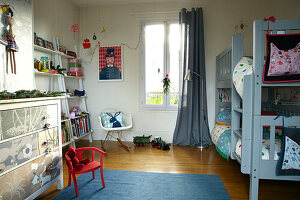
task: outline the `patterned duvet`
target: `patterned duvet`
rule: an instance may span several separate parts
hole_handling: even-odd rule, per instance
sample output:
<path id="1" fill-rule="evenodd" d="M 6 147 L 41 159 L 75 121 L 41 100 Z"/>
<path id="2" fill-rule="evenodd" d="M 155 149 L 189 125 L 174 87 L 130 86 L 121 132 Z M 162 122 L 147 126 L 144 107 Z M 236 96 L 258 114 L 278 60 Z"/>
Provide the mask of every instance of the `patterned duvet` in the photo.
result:
<path id="1" fill-rule="evenodd" d="M 211 134 L 211 138 L 216 147 L 216 149 L 222 157 L 228 160 L 230 156 L 231 136 L 231 126 L 227 125 L 220 125 L 216 124 Z M 270 140 L 266 139 L 262 139 L 262 159 L 265 160 L 269 160 L 270 156 Z M 281 141 L 280 139 L 276 139 L 275 144 L 275 149 L 274 160 L 278 160 L 280 156 L 281 146 Z M 236 145 L 236 146 L 235 150 L 237 155 L 241 158 L 241 140 L 239 139 Z M 264 138 L 268 138 L 268 132 L 267 132 L 265 133 L 264 134 Z"/>

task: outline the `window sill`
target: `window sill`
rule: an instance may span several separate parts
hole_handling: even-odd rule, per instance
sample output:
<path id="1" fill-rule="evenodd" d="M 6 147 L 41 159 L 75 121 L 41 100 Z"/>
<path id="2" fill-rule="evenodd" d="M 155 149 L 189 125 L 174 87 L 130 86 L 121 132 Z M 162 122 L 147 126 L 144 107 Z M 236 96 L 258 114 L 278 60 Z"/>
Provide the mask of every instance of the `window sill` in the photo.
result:
<path id="1" fill-rule="evenodd" d="M 141 105 L 139 108 L 139 110 L 152 111 L 165 111 L 176 112 L 178 111 L 178 107 L 176 106 L 177 107 L 173 106 L 175 107 L 169 107 L 155 106 L 151 106 Z"/>

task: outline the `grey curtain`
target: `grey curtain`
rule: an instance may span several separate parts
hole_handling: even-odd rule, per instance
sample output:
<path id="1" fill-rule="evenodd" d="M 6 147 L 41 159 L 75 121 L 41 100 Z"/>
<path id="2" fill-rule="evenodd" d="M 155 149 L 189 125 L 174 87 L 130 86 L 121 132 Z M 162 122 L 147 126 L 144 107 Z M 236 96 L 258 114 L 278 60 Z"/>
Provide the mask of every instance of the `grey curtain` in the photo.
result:
<path id="1" fill-rule="evenodd" d="M 176 125 L 173 137 L 173 145 L 198 145 L 203 144 L 204 147 L 212 144 L 208 126 L 207 113 L 206 90 L 205 60 L 204 41 L 203 18 L 202 8 L 193 9 L 189 11 L 183 8 L 179 14 L 181 29 L 181 34 L 182 38 L 181 45 L 182 52 L 181 57 L 181 67 L 182 72 L 180 93 L 180 99 L 178 107 L 178 113 Z M 190 69 L 192 78 L 192 81 L 183 80 L 187 72 L 187 69 Z M 203 80 L 197 75 L 195 73 L 199 74 Z"/>

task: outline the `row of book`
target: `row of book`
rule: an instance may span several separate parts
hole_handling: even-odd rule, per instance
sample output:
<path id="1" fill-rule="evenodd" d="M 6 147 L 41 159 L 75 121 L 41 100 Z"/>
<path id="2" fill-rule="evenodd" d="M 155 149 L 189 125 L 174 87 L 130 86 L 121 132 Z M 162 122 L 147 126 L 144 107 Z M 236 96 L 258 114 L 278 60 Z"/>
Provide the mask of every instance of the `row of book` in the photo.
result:
<path id="1" fill-rule="evenodd" d="M 64 124 L 62 124 L 61 127 L 62 141 L 63 144 L 70 141 L 70 136 L 68 126 Z"/>
<path id="2" fill-rule="evenodd" d="M 85 115 L 84 115 L 75 119 L 71 119 L 72 128 L 73 134 L 73 136 L 78 137 L 79 137 L 85 134 L 90 132 L 91 131 L 90 120 L 89 115 L 87 114 Z"/>

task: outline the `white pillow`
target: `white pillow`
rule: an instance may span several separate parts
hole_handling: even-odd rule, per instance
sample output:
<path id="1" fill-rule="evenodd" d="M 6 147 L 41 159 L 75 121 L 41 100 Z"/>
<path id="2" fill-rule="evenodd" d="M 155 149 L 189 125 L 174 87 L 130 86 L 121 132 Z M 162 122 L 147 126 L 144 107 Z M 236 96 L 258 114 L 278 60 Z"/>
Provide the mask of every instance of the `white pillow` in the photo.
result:
<path id="1" fill-rule="evenodd" d="M 238 93 L 241 97 L 242 99 L 243 97 L 243 84 L 244 76 L 247 75 L 252 74 L 253 72 L 253 61 L 252 59 L 247 57 L 243 57 L 237 64 L 234 69 L 233 74 L 233 82 Z"/>

